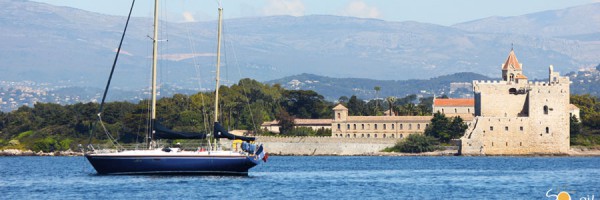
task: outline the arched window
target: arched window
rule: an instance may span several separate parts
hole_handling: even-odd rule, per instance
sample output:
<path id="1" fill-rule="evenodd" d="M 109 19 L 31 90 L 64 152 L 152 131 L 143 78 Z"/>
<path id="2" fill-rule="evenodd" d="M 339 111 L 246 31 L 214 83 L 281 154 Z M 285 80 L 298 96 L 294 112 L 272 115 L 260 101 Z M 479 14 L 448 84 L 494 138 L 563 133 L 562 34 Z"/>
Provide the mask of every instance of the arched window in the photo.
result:
<path id="1" fill-rule="evenodd" d="M 374 124 L 374 129 L 377 130 L 378 129 L 378 125 L 376 124 Z"/>
<path id="2" fill-rule="evenodd" d="M 400 124 L 400 130 L 404 129 L 403 128 L 403 124 Z"/>
<path id="3" fill-rule="evenodd" d="M 548 107 L 546 104 L 543 108 L 545 116 L 546 115 L 548 114 Z"/>
<path id="4" fill-rule="evenodd" d="M 376 134 L 374 134 L 374 138 L 377 138 L 379 136 Z"/>
<path id="5" fill-rule="evenodd" d="M 347 124 L 347 128 L 349 131 L 350 128 L 350 124 Z"/>
<path id="6" fill-rule="evenodd" d="M 353 134 L 353 137 L 356 138 L 357 137 L 356 134 Z"/>
<path id="7" fill-rule="evenodd" d="M 546 132 L 548 135 L 549 131 L 549 127 L 546 127 Z"/>
<path id="8" fill-rule="evenodd" d="M 412 124 L 409 124 L 408 130 L 412 130 Z"/>
<path id="9" fill-rule="evenodd" d="M 386 124 L 383 124 L 383 130 L 386 130 L 387 126 L 386 128 Z"/>
<path id="10" fill-rule="evenodd" d="M 337 128 L 338 130 L 341 129 L 341 124 L 337 124 Z"/>
<path id="11" fill-rule="evenodd" d="M 364 124 L 361 124 L 361 125 L 362 130 L 366 129 L 365 128 Z"/>
<path id="12" fill-rule="evenodd" d="M 341 114 L 339 113 L 337 113 L 337 118 L 340 119 L 341 119 Z"/>
<path id="13" fill-rule="evenodd" d="M 395 126 L 394 124 L 391 124 L 391 129 L 394 130 Z"/>
<path id="14" fill-rule="evenodd" d="M 386 134 L 383 134 L 383 138 L 386 138 Z"/>
<path id="15" fill-rule="evenodd" d="M 456 108 L 454 109 L 455 113 L 457 113 L 457 109 Z"/>
<path id="16" fill-rule="evenodd" d="M 417 124 L 417 129 L 420 130 L 421 128 L 420 124 Z"/>
<path id="17" fill-rule="evenodd" d="M 367 138 L 370 138 L 370 134 L 367 134 Z"/>
<path id="18" fill-rule="evenodd" d="M 356 130 L 357 129 L 356 124 L 353 124 L 353 129 Z"/>
<path id="19" fill-rule="evenodd" d="M 517 93 L 517 89 L 515 88 L 510 88 L 509 90 L 509 94 L 516 94 Z"/>

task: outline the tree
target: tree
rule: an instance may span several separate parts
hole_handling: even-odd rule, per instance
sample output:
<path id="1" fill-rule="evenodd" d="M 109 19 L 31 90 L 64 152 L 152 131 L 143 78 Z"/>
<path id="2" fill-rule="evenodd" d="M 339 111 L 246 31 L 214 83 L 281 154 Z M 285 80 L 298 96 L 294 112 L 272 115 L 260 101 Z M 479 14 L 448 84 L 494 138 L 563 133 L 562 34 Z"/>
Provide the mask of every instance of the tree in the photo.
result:
<path id="1" fill-rule="evenodd" d="M 384 149 L 384 151 L 391 152 L 417 153 L 434 151 L 438 149 L 438 142 L 434 137 L 417 134 L 411 134 L 404 140 L 399 141 L 394 147 Z"/>
<path id="2" fill-rule="evenodd" d="M 291 134 L 294 129 L 295 124 L 294 123 L 294 117 L 289 114 L 288 112 L 283 109 L 280 109 L 279 114 L 278 112 L 277 119 L 279 120 L 280 130 L 280 134 L 286 134 L 290 133 Z"/>
<path id="3" fill-rule="evenodd" d="M 573 115 L 570 118 L 570 138 L 573 139 L 578 135 L 582 134 L 581 133 L 581 128 L 582 128 L 581 124 L 577 118 Z"/>
<path id="4" fill-rule="evenodd" d="M 349 115 L 360 116 L 365 115 L 366 113 L 366 105 L 364 101 L 360 99 L 359 99 L 354 95 L 352 96 L 351 96 L 349 101 L 347 107 L 349 111 Z"/>
<path id="5" fill-rule="evenodd" d="M 389 106 L 388 107 L 390 112 L 390 116 L 394 116 L 395 115 L 394 104 L 396 100 L 396 97 L 392 96 L 390 96 L 386 98 L 386 102 L 387 101 Z"/>
<path id="6" fill-rule="evenodd" d="M 346 96 L 341 96 L 338 100 L 339 103 L 342 104 L 347 104 L 349 100 L 350 99 Z"/>
<path id="7" fill-rule="evenodd" d="M 434 115 L 429 126 L 425 130 L 425 135 L 431 136 L 438 139 L 444 143 L 448 143 L 452 139 L 456 139 L 462 136 L 467 128 L 467 126 L 460 117 L 454 117 L 451 121 L 443 114 L 437 111 Z"/>
<path id="8" fill-rule="evenodd" d="M 374 87 L 375 93 L 375 98 L 376 100 L 378 99 L 378 95 L 381 89 L 381 88 L 380 86 L 376 86 Z M 377 112 L 378 106 L 377 102 L 376 101 L 375 107 L 375 113 Z"/>
<path id="9" fill-rule="evenodd" d="M 463 119 L 459 116 L 455 116 L 457 117 L 453 117 L 452 121 L 450 122 L 449 127 L 450 139 L 457 139 L 464 135 L 464 133 L 468 127 L 463 121 Z"/>
<path id="10" fill-rule="evenodd" d="M 438 112 L 434 114 L 434 115 L 429 126 L 425 129 L 425 135 L 433 137 L 438 139 L 443 142 L 448 142 L 450 138 L 451 133 L 450 135 L 448 127 L 450 123 L 448 119 L 449 118 L 446 118 L 444 114 Z"/>

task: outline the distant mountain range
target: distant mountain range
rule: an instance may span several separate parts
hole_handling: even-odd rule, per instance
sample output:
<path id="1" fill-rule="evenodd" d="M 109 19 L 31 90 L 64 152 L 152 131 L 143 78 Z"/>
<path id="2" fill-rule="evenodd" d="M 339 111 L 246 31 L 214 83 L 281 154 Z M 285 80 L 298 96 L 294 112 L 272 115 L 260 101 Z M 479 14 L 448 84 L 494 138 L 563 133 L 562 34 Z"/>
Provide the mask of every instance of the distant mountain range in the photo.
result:
<path id="1" fill-rule="evenodd" d="M 344 95 L 348 97 L 355 95 L 359 98 L 366 100 L 377 98 L 384 98 L 389 96 L 404 97 L 408 95 L 415 94 L 421 97 L 426 97 L 435 95 L 439 96 L 444 94 L 453 97 L 472 97 L 472 80 L 490 80 L 490 78 L 479 74 L 467 72 L 463 72 L 429 79 L 396 81 L 398 80 L 378 80 L 358 78 L 335 78 L 315 75 L 313 74 L 302 74 L 265 82 L 269 84 L 279 84 L 284 88 L 298 90 L 313 90 L 322 95 L 328 100 L 333 101 Z M 375 88 L 376 86 L 382 89 L 376 94 Z"/>
<path id="2" fill-rule="evenodd" d="M 513 17 L 494 17 L 448 26 L 444 26 L 415 22 L 396 22 L 348 17 L 315 15 L 301 17 L 281 16 L 233 19 L 225 21 L 225 49 L 223 77 L 232 83 L 243 77 L 266 81 L 297 74 L 308 73 L 338 78 L 352 77 L 368 79 L 393 80 L 424 79 L 461 72 L 470 72 L 495 77 L 513 44 L 520 62 L 524 63 L 525 73 L 531 78 L 539 78 L 547 76 L 547 65 L 553 64 L 557 71 L 566 72 L 597 65 L 600 61 L 600 2 L 561 10 L 548 11 Z M 77 86 L 91 86 L 100 88 L 104 86 L 126 17 L 104 15 L 72 8 L 21 0 L 0 0 L 0 50 L 0 80 L 33 80 Z M 214 53 L 216 45 L 216 21 L 188 23 L 162 23 L 161 39 L 160 82 L 191 89 L 212 88 L 214 77 Z M 147 18 L 134 18 L 131 22 L 113 84 L 117 87 L 127 90 L 137 90 L 148 85 L 151 45 L 151 20 Z M 125 14 L 128 8 L 122 8 Z"/>

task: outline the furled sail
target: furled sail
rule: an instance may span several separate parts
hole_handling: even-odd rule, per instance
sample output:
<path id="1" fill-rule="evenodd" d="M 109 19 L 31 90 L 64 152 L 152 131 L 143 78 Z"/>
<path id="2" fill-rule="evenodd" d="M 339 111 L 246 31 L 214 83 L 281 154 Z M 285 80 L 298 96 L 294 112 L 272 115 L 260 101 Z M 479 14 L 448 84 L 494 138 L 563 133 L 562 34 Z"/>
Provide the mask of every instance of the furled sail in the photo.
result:
<path id="1" fill-rule="evenodd" d="M 230 133 L 217 122 L 215 122 L 214 125 L 214 137 L 217 138 L 226 138 L 231 140 L 235 140 L 238 139 L 244 141 L 253 141 L 256 139 L 253 137 L 238 136 Z"/>
<path id="2" fill-rule="evenodd" d="M 157 121 L 154 122 L 155 138 L 166 139 L 205 139 L 207 135 L 204 133 L 193 133 L 179 132 L 171 130 L 161 124 Z"/>

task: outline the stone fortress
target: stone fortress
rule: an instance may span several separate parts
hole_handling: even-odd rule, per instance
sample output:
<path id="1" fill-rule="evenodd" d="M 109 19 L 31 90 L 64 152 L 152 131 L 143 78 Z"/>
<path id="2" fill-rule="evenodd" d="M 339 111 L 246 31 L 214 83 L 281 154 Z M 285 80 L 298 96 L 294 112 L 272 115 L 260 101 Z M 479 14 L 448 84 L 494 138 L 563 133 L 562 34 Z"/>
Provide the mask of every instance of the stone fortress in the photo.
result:
<path id="1" fill-rule="evenodd" d="M 569 102 L 570 93 L 569 88 L 570 80 L 566 77 L 560 76 L 558 72 L 554 72 L 553 65 L 549 67 L 548 82 L 530 82 L 523 73 L 523 66 L 518 61 L 512 49 L 506 61 L 502 66 L 502 81 L 473 81 L 474 101 L 474 112 L 475 118 L 469 123 L 469 127 L 462 138 L 459 153 L 463 155 L 514 155 L 537 154 L 566 154 L 570 149 L 569 127 L 570 111 L 574 110 Z"/>

